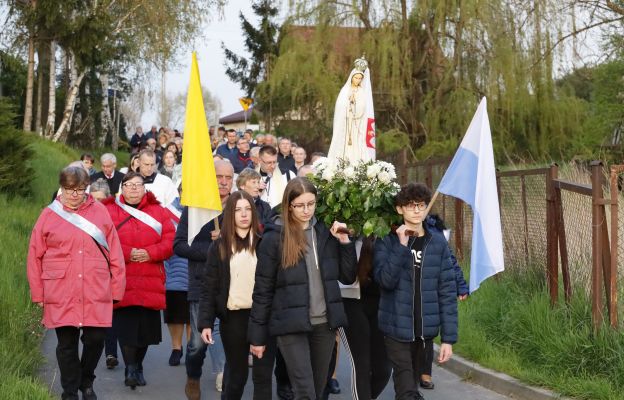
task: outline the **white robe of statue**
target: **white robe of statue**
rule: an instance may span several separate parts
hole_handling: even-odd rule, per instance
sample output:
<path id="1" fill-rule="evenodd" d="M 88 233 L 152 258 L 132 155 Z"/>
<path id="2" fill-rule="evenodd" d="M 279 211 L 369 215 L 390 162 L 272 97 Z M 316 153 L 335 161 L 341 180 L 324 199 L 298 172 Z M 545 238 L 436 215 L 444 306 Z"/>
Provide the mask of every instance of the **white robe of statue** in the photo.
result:
<path id="1" fill-rule="evenodd" d="M 360 160 L 367 161 L 373 159 L 366 145 L 367 123 L 367 90 L 371 91 L 370 84 L 370 78 L 368 68 L 364 73 L 354 68 L 338 96 L 335 107 L 332 139 L 328 153 L 328 159 L 335 163 L 339 159 L 346 159 L 352 164 L 357 164 Z"/>

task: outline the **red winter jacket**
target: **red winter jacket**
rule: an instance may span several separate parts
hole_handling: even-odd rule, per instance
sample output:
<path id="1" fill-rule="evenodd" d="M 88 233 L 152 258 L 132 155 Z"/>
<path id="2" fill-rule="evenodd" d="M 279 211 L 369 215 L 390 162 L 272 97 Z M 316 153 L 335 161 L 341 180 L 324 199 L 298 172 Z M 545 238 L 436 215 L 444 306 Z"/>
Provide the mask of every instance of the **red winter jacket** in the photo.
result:
<path id="1" fill-rule="evenodd" d="M 130 215 L 117 205 L 114 198 L 110 198 L 103 201 L 111 216 L 113 222 L 117 228 L 126 264 L 126 290 L 122 301 L 114 305 L 114 309 L 131 306 L 141 306 L 146 308 L 158 310 L 165 309 L 165 272 L 163 262 L 173 254 L 173 242 L 175 231 L 168 211 L 162 207 L 154 195 L 147 191 L 137 208 L 151 216 L 162 224 L 162 235 L 160 236 L 152 228 L 132 217 L 120 226 Z M 129 259 L 132 248 L 147 250 L 150 260 L 146 262 L 134 262 Z M 120 202 L 125 203 L 124 198 L 120 195 Z"/>
<path id="2" fill-rule="evenodd" d="M 117 233 L 106 209 L 89 195 L 84 203 L 75 211 L 65 207 L 66 211 L 80 215 L 96 225 L 105 235 L 110 251 L 100 250 L 94 239 L 80 229 L 68 222 L 47 207 L 43 210 L 32 231 L 27 262 L 27 274 L 30 287 L 32 302 L 43 303 L 43 324 L 50 329 L 62 326 L 89 327 L 110 327 L 112 322 L 113 300 L 120 300 L 124 293 L 125 277 L 123 257 Z M 110 265 L 102 253 L 107 253 Z"/>

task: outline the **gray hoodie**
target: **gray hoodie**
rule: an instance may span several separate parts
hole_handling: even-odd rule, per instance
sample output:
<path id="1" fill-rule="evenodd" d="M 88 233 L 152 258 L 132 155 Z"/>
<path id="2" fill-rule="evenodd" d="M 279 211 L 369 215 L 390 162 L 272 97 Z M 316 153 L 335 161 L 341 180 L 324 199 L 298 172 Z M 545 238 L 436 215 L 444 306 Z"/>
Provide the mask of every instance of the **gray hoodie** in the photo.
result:
<path id="1" fill-rule="evenodd" d="M 304 231 L 306 238 L 307 244 L 305 252 L 305 260 L 307 269 L 309 284 L 309 307 L 310 321 L 312 325 L 322 324 L 327 322 L 327 316 L 323 280 L 321 275 L 320 266 L 318 263 L 318 253 L 316 235 L 314 227 L 317 221 L 314 216 L 309 225 Z"/>
<path id="2" fill-rule="evenodd" d="M 304 255 L 307 270 L 309 290 L 309 309 L 310 321 L 312 325 L 327 323 L 327 313 L 325 300 L 324 287 L 320 267 L 317 262 L 318 258 L 318 250 L 316 247 L 317 243 L 315 230 L 313 229 L 317 222 L 316 217 L 313 217 L 308 226 L 304 231 L 307 243 Z M 283 226 L 283 222 L 280 216 L 274 219 L 276 225 Z"/>

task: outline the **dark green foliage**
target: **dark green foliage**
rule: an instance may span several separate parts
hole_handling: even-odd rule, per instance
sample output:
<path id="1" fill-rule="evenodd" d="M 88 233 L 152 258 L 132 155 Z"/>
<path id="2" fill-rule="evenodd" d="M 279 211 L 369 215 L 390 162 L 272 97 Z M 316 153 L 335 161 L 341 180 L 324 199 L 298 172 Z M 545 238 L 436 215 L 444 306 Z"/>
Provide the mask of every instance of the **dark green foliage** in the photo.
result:
<path id="1" fill-rule="evenodd" d="M 0 50 L 0 97 L 3 96 L 9 99 L 12 104 L 16 107 L 15 109 L 18 115 L 23 115 L 25 99 L 27 66 L 21 59 Z M 16 120 L 15 122 L 17 127 L 21 121 Z"/>
<path id="2" fill-rule="evenodd" d="M 241 89 L 245 91 L 248 97 L 252 97 L 259 82 L 265 78 L 267 66 L 278 53 L 278 48 L 276 40 L 278 27 L 273 20 L 278 14 L 278 9 L 273 5 L 273 1 L 269 0 L 260 0 L 253 3 L 252 7 L 255 14 L 260 17 L 260 23 L 258 28 L 254 27 L 241 12 L 240 17 L 242 27 L 245 37 L 245 47 L 251 55 L 250 60 L 237 55 L 222 44 L 226 59 L 225 65 L 226 69 L 226 73 L 231 80 L 240 84 Z"/>
<path id="3" fill-rule="evenodd" d="M 11 195 L 26 196 L 30 194 L 30 184 L 33 178 L 33 171 L 29 164 L 33 154 L 28 136 L 14 128 L 15 115 L 12 106 L 6 99 L 0 98 L 0 192 Z"/>

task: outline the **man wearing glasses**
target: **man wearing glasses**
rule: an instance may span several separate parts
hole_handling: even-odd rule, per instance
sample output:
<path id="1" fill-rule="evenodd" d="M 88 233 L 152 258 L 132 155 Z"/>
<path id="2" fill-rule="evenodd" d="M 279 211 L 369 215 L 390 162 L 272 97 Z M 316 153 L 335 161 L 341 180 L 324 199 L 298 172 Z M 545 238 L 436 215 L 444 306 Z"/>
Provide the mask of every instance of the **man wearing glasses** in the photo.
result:
<path id="1" fill-rule="evenodd" d="M 261 200 L 268 202 L 273 209 L 281 203 L 285 187 L 290 180 L 296 177 L 295 173 L 288 169 L 283 169 L 278 166 L 278 154 L 274 146 L 266 145 L 260 149 L 259 155 L 260 163 L 258 170 L 261 175 L 261 179 L 260 188 L 261 192 L 260 196 Z"/>

